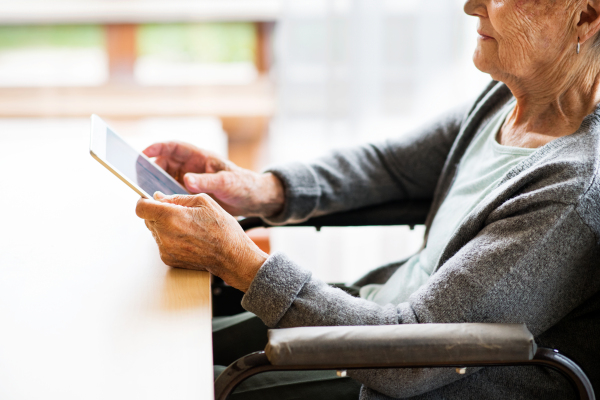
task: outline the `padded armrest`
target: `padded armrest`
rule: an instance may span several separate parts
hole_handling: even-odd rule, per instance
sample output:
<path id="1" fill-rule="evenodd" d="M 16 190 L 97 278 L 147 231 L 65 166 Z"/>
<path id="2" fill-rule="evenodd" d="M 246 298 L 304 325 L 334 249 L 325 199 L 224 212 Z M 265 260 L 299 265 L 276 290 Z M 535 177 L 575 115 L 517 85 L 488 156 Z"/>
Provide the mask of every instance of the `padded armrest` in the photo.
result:
<path id="1" fill-rule="evenodd" d="M 379 226 L 402 225 L 413 225 L 424 224 L 431 205 L 431 200 L 404 200 L 402 201 L 396 201 L 363 208 L 316 217 L 300 223 L 285 225 L 289 226 L 333 227 L 356 226 Z M 259 227 L 269 227 L 273 226 L 265 222 L 261 218 L 255 217 L 251 217 L 240 220 L 239 222 L 243 229 L 247 230 Z"/>
<path id="2" fill-rule="evenodd" d="M 496 362 L 519 362 L 531 360 L 535 354 L 537 349 L 533 336 L 523 324 L 499 324 L 466 323 L 462 324 L 416 324 L 373 326 L 312 327 L 270 330 L 268 335 L 269 339 L 265 352 L 270 362 L 278 366 L 330 366 L 334 369 L 397 366 L 416 366 L 476 364 L 492 364 Z"/>

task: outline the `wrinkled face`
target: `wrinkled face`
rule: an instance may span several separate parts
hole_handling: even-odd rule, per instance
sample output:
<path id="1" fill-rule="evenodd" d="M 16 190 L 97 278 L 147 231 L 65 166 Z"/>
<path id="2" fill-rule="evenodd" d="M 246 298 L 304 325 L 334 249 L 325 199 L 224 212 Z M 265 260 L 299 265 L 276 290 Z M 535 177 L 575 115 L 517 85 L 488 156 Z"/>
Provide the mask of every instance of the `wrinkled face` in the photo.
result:
<path id="1" fill-rule="evenodd" d="M 577 22 L 576 0 L 467 0 L 464 7 L 466 13 L 479 18 L 478 30 L 479 36 L 476 50 L 473 57 L 476 67 L 482 71 L 490 74 L 494 79 L 504 81 L 512 79 L 529 79 L 549 73 L 553 74 L 565 64 L 574 53 L 577 40 L 576 26 Z"/>

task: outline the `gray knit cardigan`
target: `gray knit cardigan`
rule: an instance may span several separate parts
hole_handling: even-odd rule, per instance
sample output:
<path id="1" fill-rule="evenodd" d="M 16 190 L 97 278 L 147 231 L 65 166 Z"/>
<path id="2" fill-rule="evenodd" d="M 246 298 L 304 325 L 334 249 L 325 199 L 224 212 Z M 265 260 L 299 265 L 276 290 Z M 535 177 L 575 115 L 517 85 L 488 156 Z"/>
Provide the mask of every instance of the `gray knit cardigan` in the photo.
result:
<path id="1" fill-rule="evenodd" d="M 495 189 L 477 205 L 449 241 L 431 279 L 404 303 L 381 306 L 369 301 L 351 296 L 318 280 L 283 254 L 273 254 L 261 268 L 241 302 L 244 307 L 258 316 L 270 327 L 482 322 L 525 323 L 540 345 L 559 349 L 579 362 L 592 381 L 596 392 L 600 392 L 600 194 L 598 171 L 600 164 L 600 108 L 587 117 L 577 132 L 554 140 L 537 150 L 510 171 Z M 433 199 L 433 205 L 427 223 L 428 227 L 448 192 L 467 146 L 493 116 L 514 97 L 503 83 L 492 82 L 475 102 L 412 134 L 380 143 L 338 151 L 311 163 L 290 163 L 270 169 L 284 182 L 287 197 L 284 211 L 269 222 L 282 223 L 305 220 L 310 217 L 399 199 Z M 470 370 L 463 376 L 449 368 L 429 369 L 359 370 L 350 374 L 362 384 L 361 399 L 413 398 L 417 399 L 566 399 L 575 396 L 567 382 L 556 373 L 539 367 L 489 367 Z M 378 282 L 393 272 L 393 266 L 373 274 L 361 283 Z"/>

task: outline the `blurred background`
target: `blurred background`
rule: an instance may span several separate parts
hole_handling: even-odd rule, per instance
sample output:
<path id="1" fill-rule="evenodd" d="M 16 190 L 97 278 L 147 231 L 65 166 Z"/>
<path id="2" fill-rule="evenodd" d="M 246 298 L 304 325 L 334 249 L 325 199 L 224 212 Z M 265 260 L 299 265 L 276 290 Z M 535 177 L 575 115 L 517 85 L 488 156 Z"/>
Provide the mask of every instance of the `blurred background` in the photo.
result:
<path id="1" fill-rule="evenodd" d="M 242 167 L 260 170 L 271 164 L 291 160 L 306 160 L 324 154 L 330 149 L 402 135 L 456 105 L 473 99 L 490 79 L 475 69 L 470 61 L 476 38 L 476 20 L 463 14 L 461 0 L 175 0 L 0 0 L 0 128 L 0 148 L 5 147 L 11 136 L 63 123 L 82 123 L 93 113 L 100 115 L 138 148 L 163 139 L 184 140 L 218 152 Z M 265 251 L 284 251 L 322 279 L 332 282 L 352 282 L 370 269 L 412 254 L 421 246 L 423 227 L 368 228 L 343 229 L 327 228 L 318 233 L 309 228 L 265 230 L 252 233 L 252 237 Z"/>

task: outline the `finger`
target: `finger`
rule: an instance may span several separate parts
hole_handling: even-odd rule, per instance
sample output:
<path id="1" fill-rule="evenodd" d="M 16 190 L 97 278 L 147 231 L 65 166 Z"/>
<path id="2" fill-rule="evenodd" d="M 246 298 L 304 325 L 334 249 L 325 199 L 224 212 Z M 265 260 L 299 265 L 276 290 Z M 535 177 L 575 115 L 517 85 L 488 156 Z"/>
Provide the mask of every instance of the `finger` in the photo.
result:
<path id="1" fill-rule="evenodd" d="M 225 185 L 223 173 L 211 174 L 199 174 L 189 173 L 184 176 L 184 182 L 186 189 L 192 193 L 214 193 L 218 191 L 222 190 Z"/>
<path id="2" fill-rule="evenodd" d="M 210 201 L 214 201 L 206 194 L 192 195 L 180 195 L 164 196 L 162 193 L 158 192 L 155 195 L 155 199 L 163 203 L 171 204 L 189 208 L 206 206 Z"/>
<path id="3" fill-rule="evenodd" d="M 154 162 L 161 168 L 166 171 L 167 169 L 168 162 L 167 158 L 162 157 L 158 157 Z"/>
<path id="4" fill-rule="evenodd" d="M 156 231 L 151 231 L 154 239 L 158 246 L 162 246 L 162 242 L 159 235 Z"/>
<path id="5" fill-rule="evenodd" d="M 175 179 L 178 180 L 180 173 L 181 163 L 171 161 L 167 161 L 167 165 L 166 168 L 162 168 L 170 175 Z"/>
<path id="6" fill-rule="evenodd" d="M 162 251 L 161 250 L 159 254 L 162 262 L 167 265 L 174 268 L 185 268 L 185 264 L 184 264 L 176 258 L 170 254 L 166 252 Z"/>
<path id="7" fill-rule="evenodd" d="M 183 164 L 168 159 L 164 157 L 157 157 L 154 161 L 157 165 L 165 171 L 171 176 L 179 182 L 182 183 L 182 168 Z"/>
<path id="8" fill-rule="evenodd" d="M 146 220 L 145 219 L 145 224 L 151 233 L 154 239 L 159 246 L 163 245 L 162 244 L 162 242 L 155 227 L 153 222 Z"/>
<path id="9" fill-rule="evenodd" d="M 164 157 L 182 163 L 188 161 L 196 152 L 201 154 L 201 150 L 190 144 L 179 142 L 170 141 L 168 142 L 162 142 L 156 143 L 146 148 L 143 152 L 147 157 Z"/>
<path id="10" fill-rule="evenodd" d="M 142 151 L 146 156 L 151 158 L 160 156 L 164 145 L 164 143 L 154 143 Z"/>
<path id="11" fill-rule="evenodd" d="M 151 221 L 156 221 L 160 219 L 167 213 L 170 211 L 168 204 L 164 204 L 160 202 L 148 199 L 141 198 L 137 203 L 136 208 L 136 215 L 140 218 Z"/>
<path id="12" fill-rule="evenodd" d="M 155 231 L 155 229 L 152 221 L 146 220 L 144 220 L 146 226 L 148 230 L 150 230 L 153 234 Z"/>
<path id="13" fill-rule="evenodd" d="M 222 171 L 227 171 L 231 170 L 230 163 L 218 157 L 212 156 L 214 157 L 208 157 L 206 161 L 206 172 L 210 173 L 214 173 Z"/>

